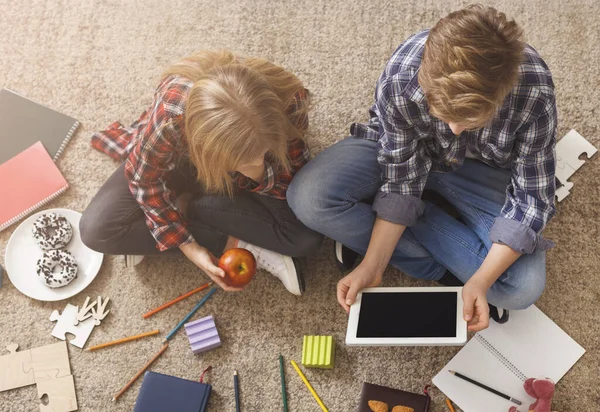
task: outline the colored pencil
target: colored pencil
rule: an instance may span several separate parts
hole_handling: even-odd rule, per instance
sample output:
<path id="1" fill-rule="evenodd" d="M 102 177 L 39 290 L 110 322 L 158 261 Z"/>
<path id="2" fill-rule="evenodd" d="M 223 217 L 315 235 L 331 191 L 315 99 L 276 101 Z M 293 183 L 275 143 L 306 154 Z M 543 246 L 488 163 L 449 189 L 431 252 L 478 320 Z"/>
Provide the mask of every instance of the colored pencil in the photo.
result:
<path id="1" fill-rule="evenodd" d="M 455 371 L 449 370 L 450 373 L 464 380 L 473 384 L 494 394 L 510 401 L 518 405 L 522 405 L 522 402 L 503 393 L 499 391 L 489 387 Z"/>
<path id="2" fill-rule="evenodd" d="M 241 411 L 240 407 L 240 403 L 239 384 L 239 380 L 237 371 L 234 371 L 234 386 L 235 398 L 236 408 L 236 412 L 240 412 Z"/>
<path id="3" fill-rule="evenodd" d="M 172 338 L 175 334 L 194 314 L 216 291 L 216 287 L 212 287 L 207 293 L 194 308 L 190 311 L 186 317 L 175 326 L 169 333 L 163 341 L 165 343 Z"/>
<path id="4" fill-rule="evenodd" d="M 159 352 L 155 354 L 133 378 L 112 398 L 112 401 L 116 401 L 123 393 L 129 389 L 136 380 L 151 366 L 153 362 L 154 362 L 165 352 L 168 347 L 168 343 L 165 343 L 162 347 Z"/>
<path id="5" fill-rule="evenodd" d="M 291 360 L 291 363 L 294 368 L 302 380 L 321 408 L 324 412 L 328 412 L 328 410 L 316 392 L 307 379 L 294 360 Z"/>
<path id="6" fill-rule="evenodd" d="M 288 404 L 287 400 L 286 387 L 284 369 L 284 364 L 283 357 L 280 353 L 279 358 L 279 367 L 280 371 L 281 385 L 283 404 L 283 410 L 284 412 L 288 412 Z"/>
<path id="7" fill-rule="evenodd" d="M 155 330 L 148 332 L 129 337 L 124 338 L 109 342 L 101 344 L 85 349 L 85 351 L 93 351 L 107 347 L 127 342 L 158 334 L 161 332 L 158 330 Z"/>
<path id="8" fill-rule="evenodd" d="M 450 412 L 455 412 L 455 409 L 454 409 L 452 404 L 450 400 L 451 399 L 446 398 L 446 400 L 445 401 L 448 407 Z"/>
<path id="9" fill-rule="evenodd" d="M 184 299 L 209 287 L 213 282 L 209 282 L 199 287 L 186 293 L 168 302 L 157 308 L 150 311 L 143 315 L 143 318 L 146 319 L 155 314 L 163 310 Z"/>

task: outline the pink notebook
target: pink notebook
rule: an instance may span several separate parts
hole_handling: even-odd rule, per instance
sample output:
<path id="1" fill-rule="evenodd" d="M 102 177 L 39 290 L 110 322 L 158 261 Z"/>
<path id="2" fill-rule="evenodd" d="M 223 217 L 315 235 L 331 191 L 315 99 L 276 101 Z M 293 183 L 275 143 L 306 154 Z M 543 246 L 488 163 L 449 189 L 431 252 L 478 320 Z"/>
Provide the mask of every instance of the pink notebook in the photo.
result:
<path id="1" fill-rule="evenodd" d="M 67 182 L 40 141 L 37 143 L 0 165 L 0 193 L 2 197 L 0 204 L 0 231 L 1 231 L 38 209 L 64 192 L 69 186 Z"/>

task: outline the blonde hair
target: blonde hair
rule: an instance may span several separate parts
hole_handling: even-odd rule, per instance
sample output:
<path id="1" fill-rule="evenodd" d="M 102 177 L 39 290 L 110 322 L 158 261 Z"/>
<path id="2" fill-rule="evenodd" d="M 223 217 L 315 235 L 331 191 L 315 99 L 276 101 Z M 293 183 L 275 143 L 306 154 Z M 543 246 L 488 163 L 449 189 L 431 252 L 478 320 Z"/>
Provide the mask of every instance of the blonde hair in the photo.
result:
<path id="1" fill-rule="evenodd" d="M 228 51 L 203 51 L 185 58 L 171 67 L 163 74 L 163 78 L 174 76 L 184 77 L 194 82 L 186 102 L 184 119 L 190 159 L 198 171 L 198 180 L 203 183 L 208 191 L 233 195 L 233 181 L 230 173 L 246 162 L 253 160 L 264 154 L 265 150 L 269 153 L 269 160 L 281 168 L 289 169 L 288 140 L 303 139 L 306 132 L 308 101 L 298 106 L 297 95 L 306 91 L 297 77 L 282 68 L 263 59 L 255 58 L 241 58 Z M 297 106 L 291 113 L 290 108 L 295 102 Z"/>
<path id="2" fill-rule="evenodd" d="M 434 116 L 446 122 L 457 122 L 469 129 L 482 127 L 493 118 L 512 89 L 518 83 L 519 67 L 524 57 L 525 44 L 522 39 L 522 30 L 514 20 L 508 20 L 505 14 L 493 8 L 480 5 L 471 5 L 464 9 L 452 13 L 438 22 L 431 30 L 425 44 L 422 61 L 419 71 L 418 80 L 425 93 L 430 112 Z"/>

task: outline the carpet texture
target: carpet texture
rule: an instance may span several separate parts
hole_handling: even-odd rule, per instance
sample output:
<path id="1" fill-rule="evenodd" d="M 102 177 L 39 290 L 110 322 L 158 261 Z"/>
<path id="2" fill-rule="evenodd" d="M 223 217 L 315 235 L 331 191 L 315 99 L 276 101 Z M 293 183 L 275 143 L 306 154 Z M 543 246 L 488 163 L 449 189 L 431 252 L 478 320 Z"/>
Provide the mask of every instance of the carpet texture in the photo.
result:
<path id="1" fill-rule="evenodd" d="M 118 164 L 90 148 L 90 134 L 118 119 L 128 124 L 148 105 L 162 69 L 200 48 L 228 48 L 243 54 L 265 57 L 295 72 L 314 94 L 311 147 L 314 154 L 347 135 L 350 122 L 366 120 L 376 81 L 393 50 L 409 35 L 436 22 L 447 13 L 468 3 L 454 0 L 368 1 L 299 0 L 292 2 L 263 0 L 209 1 L 22 0 L 17 2 L 0 1 L 0 84 L 76 118 L 83 124 L 58 163 L 72 188 L 48 206 L 82 210 Z M 354 411 L 363 380 L 419 392 L 456 352 L 457 348 L 350 348 L 343 345 L 347 318 L 336 302 L 335 287 L 340 277 L 330 253 L 332 245 L 328 240 L 319 253 L 308 260 L 307 291 L 303 298 L 291 297 L 274 277 L 262 272 L 243 294 L 217 293 L 197 315 L 214 314 L 224 346 L 194 357 L 182 332 L 152 370 L 195 380 L 207 365 L 214 366 L 208 380 L 214 385 L 210 411 L 234 410 L 232 370 L 239 370 L 243 411 L 273 411 L 282 410 L 277 356 L 300 360 L 303 334 L 332 334 L 337 342 L 337 357 L 334 370 L 306 370 L 306 374 L 331 411 Z M 547 256 L 548 285 L 537 305 L 589 351 L 558 385 L 554 409 L 560 411 L 596 411 L 600 403 L 598 376 L 600 370 L 598 252 L 600 191 L 597 179 L 600 161 L 598 155 L 570 179 L 576 184 L 545 233 L 558 244 Z M 573 127 L 596 146 L 600 146 L 599 110 L 600 70 L 600 2 L 594 0 L 492 1 L 524 27 L 529 42 L 540 52 L 554 73 L 560 121 L 559 138 Z M 190 310 L 197 298 L 189 299 L 145 321 L 140 314 L 204 282 L 207 278 L 183 258 L 148 258 L 135 269 L 125 270 L 122 259 L 107 256 L 98 276 L 86 291 L 67 301 L 80 306 L 87 295 L 111 297 L 111 313 L 87 342 L 94 344 L 156 328 L 166 332 Z M 152 338 L 92 353 L 68 345 L 80 411 L 131 411 L 140 381 L 114 404 L 110 397 L 160 348 L 160 338 Z M 6 277 L 0 293 L 0 347 L 15 341 L 25 349 L 55 342 L 48 318 L 53 309 L 62 310 L 67 302 L 45 303 L 31 300 L 18 292 Z M 288 363 L 287 372 L 289 402 L 291 411 L 318 411 L 318 406 Z M 0 393 L 1 411 L 38 411 L 34 386 Z M 423 285 L 390 268 L 384 277 L 384 286 Z M 5 247 L 14 227 L 0 233 L 0 261 L 4 259 Z M 445 411 L 442 394 L 434 390 L 432 411 Z M 10 193 L 1 193 L 1 202 L 10 201 Z"/>

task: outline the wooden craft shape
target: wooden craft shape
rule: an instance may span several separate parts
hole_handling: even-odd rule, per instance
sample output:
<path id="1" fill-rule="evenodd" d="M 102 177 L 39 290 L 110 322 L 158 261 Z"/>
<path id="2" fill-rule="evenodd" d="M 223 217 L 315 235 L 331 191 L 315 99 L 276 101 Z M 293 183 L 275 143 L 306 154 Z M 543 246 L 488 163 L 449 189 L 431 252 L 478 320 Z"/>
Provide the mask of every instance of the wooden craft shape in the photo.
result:
<path id="1" fill-rule="evenodd" d="M 39 404 L 40 412 L 68 412 L 78 410 L 73 377 L 71 373 L 66 342 L 59 342 L 54 344 L 46 345 L 21 352 L 17 352 L 18 345 L 12 344 L 7 346 L 11 354 L 0 357 L 0 391 L 36 384 L 39 398 L 45 395 L 48 397 L 48 405 Z"/>
<path id="2" fill-rule="evenodd" d="M 64 341 L 53 344 L 31 349 L 31 363 L 23 363 L 23 371 L 34 370 L 35 382 L 39 384 L 41 382 L 71 375 L 71 371 L 66 343 Z"/>
<path id="3" fill-rule="evenodd" d="M 101 296 L 98 296 L 97 304 L 96 305 L 96 309 L 92 308 L 92 316 L 94 320 L 96 326 L 99 326 L 102 320 L 107 316 L 110 311 L 111 310 L 105 311 L 106 307 L 110 299 L 111 298 L 106 298 L 106 299 L 103 303 Z"/>
<path id="4" fill-rule="evenodd" d="M 72 375 L 66 376 L 50 380 L 47 380 L 37 383 L 37 387 L 38 397 L 41 399 L 45 394 L 48 398 L 48 405 L 40 404 L 40 412 L 65 412 L 76 411 L 78 408 L 73 377 Z"/>
<path id="5" fill-rule="evenodd" d="M 90 304 L 88 305 L 90 298 L 88 295 L 82 307 L 78 312 L 75 325 L 77 325 L 78 322 L 82 322 L 92 316 L 92 308 L 96 305 L 96 301 L 94 301 Z"/>
<path id="6" fill-rule="evenodd" d="M 305 367 L 319 368 L 332 369 L 334 366 L 335 344 L 332 336 L 304 336 L 303 340 L 302 363 Z"/>
<path id="7" fill-rule="evenodd" d="M 82 322 L 77 322 L 78 307 L 70 304 L 67 304 L 61 315 L 57 310 L 53 311 L 49 320 L 57 322 L 54 327 L 51 334 L 55 337 L 62 340 L 66 340 L 65 332 L 75 335 L 75 338 L 69 341 L 69 343 L 79 348 L 83 348 L 95 325 L 95 319 L 89 318 Z"/>
<path id="8" fill-rule="evenodd" d="M 577 132 L 573 128 L 561 139 L 556 143 L 556 177 L 562 185 L 556 189 L 556 195 L 559 202 L 563 200 L 569 193 L 573 186 L 573 183 L 567 180 L 586 162 L 578 158 L 585 153 L 589 159 L 597 152 L 597 149 Z"/>
<path id="9" fill-rule="evenodd" d="M 22 365 L 31 363 L 31 351 L 27 350 L 22 352 L 17 352 L 18 346 L 19 345 L 13 344 L 6 346 L 10 353 L 9 355 L 0 356 L 0 391 L 4 391 L 18 388 L 34 384 L 35 380 L 34 372 L 31 370 L 25 371 Z"/>

